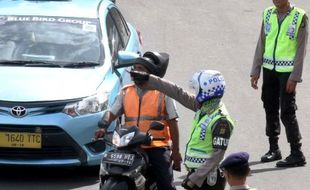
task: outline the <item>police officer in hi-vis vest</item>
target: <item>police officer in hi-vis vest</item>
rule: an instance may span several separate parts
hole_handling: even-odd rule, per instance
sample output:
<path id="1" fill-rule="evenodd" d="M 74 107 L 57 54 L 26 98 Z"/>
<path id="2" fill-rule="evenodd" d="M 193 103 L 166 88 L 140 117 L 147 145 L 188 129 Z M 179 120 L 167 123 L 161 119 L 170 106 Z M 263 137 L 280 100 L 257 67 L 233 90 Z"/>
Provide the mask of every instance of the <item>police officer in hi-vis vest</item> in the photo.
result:
<path id="1" fill-rule="evenodd" d="M 222 160 L 228 145 L 233 128 L 233 122 L 228 113 L 221 99 L 224 94 L 225 84 L 225 80 L 220 72 L 212 70 L 204 70 L 194 74 L 191 83 L 191 87 L 195 89 L 195 94 L 188 93 L 174 83 L 146 73 L 138 72 L 131 72 L 132 78 L 136 81 L 148 81 L 144 87 L 148 89 L 155 89 L 162 92 L 181 103 L 184 106 L 196 112 L 196 114 L 191 129 L 188 142 L 186 146 L 185 158 L 184 163 L 188 171 L 188 175 L 181 185 L 186 189 L 199 190 L 224 190 L 226 183 L 224 176 L 221 173 L 218 168 L 219 164 Z"/>
<path id="2" fill-rule="evenodd" d="M 160 92 L 155 90 L 145 90 L 139 87 L 143 86 L 143 82 L 134 81 L 136 83 L 124 87 L 117 97 L 115 102 L 109 111 L 108 110 L 99 123 L 99 128 L 96 132 L 95 136 L 98 138 L 103 137 L 109 124 L 114 120 L 123 114 L 125 118 L 125 127 L 136 126 L 140 129 L 138 130 L 145 132 L 149 129 L 150 125 L 153 121 L 161 121 L 164 125 L 164 129 L 159 131 L 151 131 L 153 137 L 165 137 L 165 140 L 159 141 L 153 141 L 150 146 L 143 146 L 144 149 L 148 156 L 151 166 L 152 175 L 156 181 L 158 190 L 176 190 L 175 186 L 173 183 L 173 169 L 179 171 L 180 171 L 182 158 L 179 152 L 179 135 L 177 119 L 178 117 L 174 100 Z M 161 77 L 165 75 L 169 60 L 168 54 L 164 53 L 150 52 L 146 52 L 143 56 L 136 59 L 133 70 L 151 73 Z"/>
<path id="3" fill-rule="evenodd" d="M 295 112 L 297 108 L 295 101 L 296 87 L 298 82 L 302 82 L 301 78 L 308 34 L 308 20 L 305 11 L 292 5 L 288 0 L 273 0 L 274 6 L 265 9 L 263 16 L 263 22 L 260 36 L 255 53 L 254 60 L 251 72 L 251 86 L 255 89 L 259 88 L 257 86 L 261 68 L 263 67 L 262 99 L 266 115 L 266 135 L 268 136 L 270 145 L 269 150 L 266 154 L 261 157 L 261 162 L 268 162 L 283 159 L 278 144 L 278 137 L 280 133 L 280 118 L 285 128 L 287 139 L 290 144 L 291 151 L 290 155 L 283 160 L 276 163 L 276 167 L 287 167 L 302 166 L 306 164 L 305 158 L 301 150 L 301 136 Z M 279 114 L 279 107 L 282 112 Z"/>

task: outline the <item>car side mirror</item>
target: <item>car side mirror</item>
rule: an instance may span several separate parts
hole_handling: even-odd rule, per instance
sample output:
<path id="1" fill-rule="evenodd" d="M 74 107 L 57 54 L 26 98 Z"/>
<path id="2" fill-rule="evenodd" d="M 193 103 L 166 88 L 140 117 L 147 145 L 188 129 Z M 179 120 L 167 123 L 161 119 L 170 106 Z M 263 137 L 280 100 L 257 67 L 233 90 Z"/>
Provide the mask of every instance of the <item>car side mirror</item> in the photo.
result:
<path id="1" fill-rule="evenodd" d="M 116 69 L 126 67 L 130 67 L 130 66 L 134 65 L 134 60 L 138 58 L 139 57 L 141 56 L 137 53 L 135 53 L 127 51 L 119 51 L 118 54 L 117 60 L 118 58 L 117 64 L 113 67 Z"/>

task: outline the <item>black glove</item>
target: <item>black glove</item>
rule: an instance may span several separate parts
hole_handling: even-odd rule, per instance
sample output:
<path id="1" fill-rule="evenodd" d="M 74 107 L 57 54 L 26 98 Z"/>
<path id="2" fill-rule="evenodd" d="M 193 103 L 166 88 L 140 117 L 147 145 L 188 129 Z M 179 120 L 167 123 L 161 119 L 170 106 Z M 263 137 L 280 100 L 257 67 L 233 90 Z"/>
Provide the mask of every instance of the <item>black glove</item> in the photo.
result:
<path id="1" fill-rule="evenodd" d="M 107 129 L 109 127 L 109 123 L 108 123 L 104 120 L 100 120 L 98 123 L 98 127 L 101 128 Z"/>
<path id="2" fill-rule="evenodd" d="M 137 83 L 145 82 L 149 80 L 149 74 L 145 72 L 131 70 L 130 73 L 131 76 L 134 82 L 139 82 Z"/>
<path id="3" fill-rule="evenodd" d="M 182 187 L 187 190 L 193 190 L 197 189 L 197 186 L 187 178 L 185 178 L 182 183 Z"/>

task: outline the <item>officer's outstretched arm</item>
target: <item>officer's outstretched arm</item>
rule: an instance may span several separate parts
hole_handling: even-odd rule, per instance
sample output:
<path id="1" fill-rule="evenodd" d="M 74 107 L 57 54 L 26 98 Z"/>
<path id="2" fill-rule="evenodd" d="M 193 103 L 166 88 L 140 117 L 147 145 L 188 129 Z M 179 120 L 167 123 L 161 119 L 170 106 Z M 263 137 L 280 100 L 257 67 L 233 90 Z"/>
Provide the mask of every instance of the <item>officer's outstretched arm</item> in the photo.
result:
<path id="1" fill-rule="evenodd" d="M 183 88 L 172 82 L 153 75 L 150 75 L 149 79 L 145 86 L 145 88 L 155 90 L 161 91 L 161 92 L 174 99 L 190 110 L 197 111 L 198 109 L 198 105 L 195 98 L 195 95 L 189 92 L 184 90 Z"/>
<path id="2" fill-rule="evenodd" d="M 170 81 L 161 78 L 151 74 L 145 72 L 135 71 L 130 71 L 130 74 L 133 80 L 140 83 L 143 82 L 139 87 L 144 89 L 153 90 L 157 90 L 163 93 L 176 100 L 184 106 L 191 110 L 196 111 L 198 110 L 199 106 L 196 102 L 195 97 L 196 96 L 186 91 L 181 87 L 177 85 Z"/>

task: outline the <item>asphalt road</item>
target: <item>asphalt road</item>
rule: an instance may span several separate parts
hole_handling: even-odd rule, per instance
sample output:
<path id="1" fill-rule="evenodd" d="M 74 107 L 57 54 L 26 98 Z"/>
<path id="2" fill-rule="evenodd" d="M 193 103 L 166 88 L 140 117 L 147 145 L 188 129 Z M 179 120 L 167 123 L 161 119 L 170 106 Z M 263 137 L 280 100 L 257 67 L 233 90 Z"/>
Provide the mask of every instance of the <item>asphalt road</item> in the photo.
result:
<path id="1" fill-rule="evenodd" d="M 272 5 L 272 0 L 262 0 L 258 1 L 248 0 L 197 0 L 193 1 L 183 0 L 116 0 L 127 20 L 133 24 L 143 34 L 144 51 L 151 50 L 168 52 L 170 56 L 170 63 L 167 73 L 166 78 L 188 89 L 188 82 L 194 72 L 203 69 L 216 69 L 222 72 L 226 80 L 227 86 L 224 101 L 236 123 L 236 127 L 232 136 L 227 153 L 239 151 L 246 151 L 250 153 L 250 160 L 252 172 L 248 179 L 248 184 L 262 190 L 287 189 L 298 189 L 305 190 L 309 189 L 310 170 L 308 166 L 296 168 L 279 169 L 275 167 L 275 162 L 264 164 L 259 162 L 260 156 L 268 150 L 268 145 L 265 133 L 265 126 L 264 113 L 260 99 L 261 90 L 251 90 L 249 74 L 260 28 L 262 12 L 265 7 Z M 30 190 L 67 190 L 71 189 L 82 190 L 93 190 L 98 189 L 97 169 L 88 170 L 80 169 L 51 169 L 21 168 L 0 168 L 0 190 L 17 190 L 21 189 Z M 298 84 L 297 91 L 298 117 L 303 138 L 303 150 L 307 159 L 310 160 L 310 153 L 308 148 L 310 144 L 308 123 L 310 123 L 309 108 L 310 90 L 309 85 L 310 77 L 309 72 L 309 56 L 305 62 L 303 78 L 305 82 Z M 189 130 L 194 113 L 178 104 L 179 120 L 181 135 L 181 149 L 183 156 L 185 144 L 189 134 Z M 280 138 L 280 147 L 285 158 L 289 153 L 289 145 L 286 141 L 285 132 L 283 126 Z M 293 2 L 310 13 L 310 5 L 308 0 L 297 0 Z M 182 173 L 175 173 L 175 182 L 179 190 L 180 185 L 186 173 L 183 167 Z"/>

